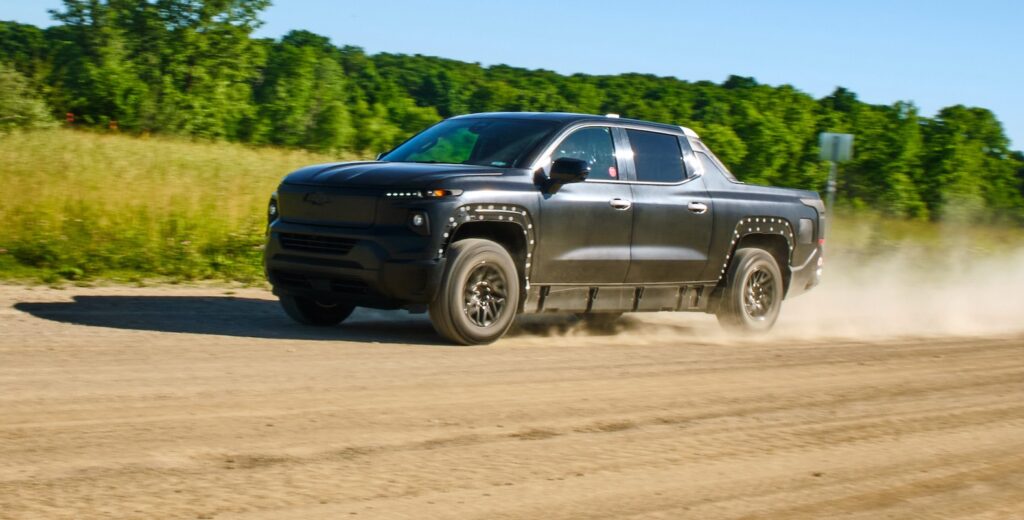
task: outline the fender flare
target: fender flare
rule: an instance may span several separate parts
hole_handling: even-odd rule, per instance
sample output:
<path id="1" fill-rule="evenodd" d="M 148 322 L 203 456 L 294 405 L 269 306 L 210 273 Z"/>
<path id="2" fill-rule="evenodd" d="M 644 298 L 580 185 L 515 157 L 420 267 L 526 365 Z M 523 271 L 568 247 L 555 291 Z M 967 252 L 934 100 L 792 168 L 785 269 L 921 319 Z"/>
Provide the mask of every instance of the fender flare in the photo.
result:
<path id="1" fill-rule="evenodd" d="M 789 268 L 793 257 L 795 239 L 792 225 L 785 218 L 768 216 L 749 216 L 740 219 L 734 228 L 729 249 L 723 261 L 718 279 L 718 283 L 723 280 L 727 272 L 729 264 L 735 253 L 737 244 L 745 237 L 753 235 L 780 236 L 785 239 L 787 246 L 787 260 L 786 265 L 781 267 Z"/>
<path id="2" fill-rule="evenodd" d="M 442 241 L 437 253 L 438 260 L 444 257 L 457 230 L 462 225 L 473 222 L 494 222 L 511 223 L 520 227 L 524 236 L 526 247 L 526 253 L 523 275 L 526 289 L 530 289 L 530 275 L 532 271 L 533 255 L 536 244 L 536 230 L 529 212 L 526 208 L 518 205 L 494 203 L 473 203 L 458 207 L 445 225 L 442 235 Z"/>

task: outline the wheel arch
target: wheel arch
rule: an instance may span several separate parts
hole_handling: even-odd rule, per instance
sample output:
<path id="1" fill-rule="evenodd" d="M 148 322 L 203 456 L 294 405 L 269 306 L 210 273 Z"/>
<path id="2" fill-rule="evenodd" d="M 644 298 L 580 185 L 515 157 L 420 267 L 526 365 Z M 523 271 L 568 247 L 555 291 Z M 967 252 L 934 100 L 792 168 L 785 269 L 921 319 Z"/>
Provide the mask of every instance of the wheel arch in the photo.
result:
<path id="1" fill-rule="evenodd" d="M 794 235 L 792 225 L 785 219 L 777 217 L 745 217 L 739 221 L 735 228 L 731 241 L 729 254 L 725 258 L 720 273 L 719 286 L 725 282 L 725 275 L 730 266 L 730 262 L 738 249 L 743 248 L 757 248 L 767 251 L 776 261 L 783 278 L 783 289 L 784 295 L 788 293 L 792 276 L 791 263 L 794 246 Z"/>
<path id="2" fill-rule="evenodd" d="M 516 265 L 521 283 L 525 280 L 525 274 L 528 251 L 528 243 L 522 226 L 514 222 L 473 221 L 465 223 L 458 227 L 450 238 L 450 243 L 471 238 L 487 239 L 502 245 L 509 253 Z"/>
<path id="3" fill-rule="evenodd" d="M 479 238 L 491 240 L 500 244 L 507 249 L 516 266 L 519 277 L 520 287 L 525 295 L 529 289 L 533 254 L 536 242 L 535 227 L 529 211 L 522 206 L 497 203 L 474 203 L 459 207 L 449 221 L 443 235 L 444 240 L 438 255 L 444 255 L 451 243 L 468 238 Z M 519 303 L 525 302 L 525 297 Z"/>

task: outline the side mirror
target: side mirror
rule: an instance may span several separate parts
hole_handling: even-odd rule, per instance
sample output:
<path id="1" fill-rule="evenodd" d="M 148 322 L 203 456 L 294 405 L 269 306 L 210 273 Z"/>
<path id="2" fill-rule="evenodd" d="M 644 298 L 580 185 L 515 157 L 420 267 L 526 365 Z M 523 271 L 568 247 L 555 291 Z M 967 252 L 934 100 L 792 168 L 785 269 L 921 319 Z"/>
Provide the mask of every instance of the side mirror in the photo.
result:
<path id="1" fill-rule="evenodd" d="M 591 168 L 588 162 L 580 159 L 570 158 L 559 158 L 552 163 L 549 176 L 551 182 L 559 185 L 584 181 L 589 175 Z"/>

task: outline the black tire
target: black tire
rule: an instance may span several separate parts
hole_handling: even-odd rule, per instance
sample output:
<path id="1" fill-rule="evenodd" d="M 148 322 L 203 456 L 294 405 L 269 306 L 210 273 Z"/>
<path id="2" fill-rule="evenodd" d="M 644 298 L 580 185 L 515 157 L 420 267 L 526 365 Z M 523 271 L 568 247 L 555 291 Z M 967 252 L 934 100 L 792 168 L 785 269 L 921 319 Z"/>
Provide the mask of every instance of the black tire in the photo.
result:
<path id="1" fill-rule="evenodd" d="M 429 307 L 430 318 L 435 329 L 441 336 L 455 343 L 465 345 L 476 345 L 492 343 L 504 335 L 512 324 L 518 309 L 520 283 L 516 267 L 507 250 L 495 242 L 482 239 L 466 239 L 453 243 L 448 250 L 448 259 L 437 296 Z"/>
<path id="2" fill-rule="evenodd" d="M 280 302 L 288 316 L 297 322 L 305 325 L 325 327 L 337 325 L 345 320 L 353 313 L 355 306 L 341 303 L 322 303 L 310 298 L 290 296 L 280 296 Z"/>
<path id="3" fill-rule="evenodd" d="M 781 271 L 774 257 L 765 250 L 753 248 L 743 248 L 737 250 L 728 268 L 725 285 L 722 291 L 716 314 L 718 321 L 725 329 L 735 332 L 753 334 L 769 332 L 778 318 L 784 293 Z"/>

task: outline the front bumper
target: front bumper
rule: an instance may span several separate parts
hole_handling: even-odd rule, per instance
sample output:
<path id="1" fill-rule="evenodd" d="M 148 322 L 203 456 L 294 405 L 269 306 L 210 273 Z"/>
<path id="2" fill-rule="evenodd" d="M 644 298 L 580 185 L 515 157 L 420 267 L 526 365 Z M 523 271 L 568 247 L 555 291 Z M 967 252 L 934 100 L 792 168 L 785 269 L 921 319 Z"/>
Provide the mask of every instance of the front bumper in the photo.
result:
<path id="1" fill-rule="evenodd" d="M 277 221 L 269 226 L 264 261 L 266 274 L 275 294 L 308 297 L 323 301 L 350 303 L 358 306 L 389 309 L 425 305 L 434 300 L 446 260 L 438 254 L 432 236 L 421 236 L 404 229 L 354 229 L 324 226 L 316 226 Z"/>
<path id="2" fill-rule="evenodd" d="M 787 298 L 797 296 L 806 292 L 817 286 L 820 282 L 823 260 L 823 250 L 819 246 L 802 266 L 792 267 L 789 288 L 786 295 Z"/>

